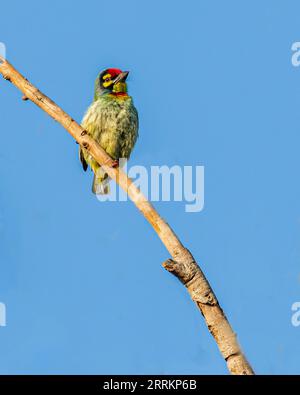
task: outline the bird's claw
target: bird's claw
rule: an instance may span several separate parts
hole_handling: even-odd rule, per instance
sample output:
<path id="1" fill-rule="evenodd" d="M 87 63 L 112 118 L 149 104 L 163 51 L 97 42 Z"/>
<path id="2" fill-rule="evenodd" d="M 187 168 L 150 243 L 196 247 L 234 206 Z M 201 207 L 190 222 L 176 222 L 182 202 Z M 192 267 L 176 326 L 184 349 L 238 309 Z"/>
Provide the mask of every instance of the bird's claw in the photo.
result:
<path id="1" fill-rule="evenodd" d="M 111 167 L 113 168 L 117 168 L 119 165 L 119 161 L 117 160 L 113 160 Z"/>

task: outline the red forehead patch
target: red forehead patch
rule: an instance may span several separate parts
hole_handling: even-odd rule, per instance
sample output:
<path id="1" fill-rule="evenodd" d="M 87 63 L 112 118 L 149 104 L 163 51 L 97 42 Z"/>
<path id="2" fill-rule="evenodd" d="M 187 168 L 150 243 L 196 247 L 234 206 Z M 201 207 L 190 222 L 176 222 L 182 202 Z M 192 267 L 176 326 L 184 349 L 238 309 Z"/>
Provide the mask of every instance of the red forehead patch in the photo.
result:
<path id="1" fill-rule="evenodd" d="M 107 73 L 111 74 L 112 77 L 114 77 L 120 74 L 121 73 L 123 72 L 119 69 L 113 68 L 109 68 L 111 69 L 107 69 Z"/>

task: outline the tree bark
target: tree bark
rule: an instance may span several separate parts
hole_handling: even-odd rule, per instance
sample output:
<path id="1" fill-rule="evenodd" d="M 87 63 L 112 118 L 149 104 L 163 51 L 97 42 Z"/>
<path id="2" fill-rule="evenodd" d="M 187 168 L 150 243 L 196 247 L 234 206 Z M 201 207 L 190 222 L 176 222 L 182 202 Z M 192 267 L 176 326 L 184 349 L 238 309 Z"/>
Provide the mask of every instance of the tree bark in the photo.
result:
<path id="1" fill-rule="evenodd" d="M 103 149 L 88 135 L 86 131 L 48 97 L 42 93 L 16 70 L 6 59 L 0 57 L 0 72 L 4 78 L 12 83 L 24 94 L 23 100 L 30 100 L 47 113 L 64 127 L 82 147 L 86 148 L 113 180 L 117 182 L 128 195 L 140 211 L 152 226 L 172 257 L 163 264 L 164 268 L 179 278 L 185 286 L 204 317 L 208 328 L 215 340 L 230 372 L 234 374 L 253 375 L 253 371 L 242 352 L 235 335 L 209 283 L 200 268 L 191 254 L 182 244 L 172 229 L 157 212 L 152 205 L 121 169 L 113 167 L 113 161 Z"/>

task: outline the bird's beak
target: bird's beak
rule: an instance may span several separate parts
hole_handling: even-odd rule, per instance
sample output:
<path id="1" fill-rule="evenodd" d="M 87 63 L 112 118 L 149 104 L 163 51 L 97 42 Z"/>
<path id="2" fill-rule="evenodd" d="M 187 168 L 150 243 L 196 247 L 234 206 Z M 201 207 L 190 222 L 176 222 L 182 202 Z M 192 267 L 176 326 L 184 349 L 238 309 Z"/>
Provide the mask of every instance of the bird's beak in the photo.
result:
<path id="1" fill-rule="evenodd" d="M 129 73 L 129 71 L 125 71 L 121 73 L 115 78 L 116 79 L 112 82 L 115 84 L 122 81 L 123 82 L 125 82 Z"/>

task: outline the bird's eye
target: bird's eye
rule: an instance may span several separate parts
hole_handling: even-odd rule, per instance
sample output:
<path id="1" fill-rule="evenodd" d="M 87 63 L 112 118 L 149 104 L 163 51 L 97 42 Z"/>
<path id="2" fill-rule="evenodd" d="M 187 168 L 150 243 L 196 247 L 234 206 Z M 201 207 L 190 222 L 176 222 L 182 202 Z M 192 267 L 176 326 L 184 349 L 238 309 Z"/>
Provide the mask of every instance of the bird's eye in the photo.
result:
<path id="1" fill-rule="evenodd" d="M 107 78 L 103 81 L 107 82 L 110 81 L 110 78 Z"/>

